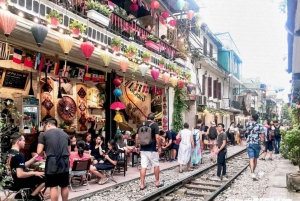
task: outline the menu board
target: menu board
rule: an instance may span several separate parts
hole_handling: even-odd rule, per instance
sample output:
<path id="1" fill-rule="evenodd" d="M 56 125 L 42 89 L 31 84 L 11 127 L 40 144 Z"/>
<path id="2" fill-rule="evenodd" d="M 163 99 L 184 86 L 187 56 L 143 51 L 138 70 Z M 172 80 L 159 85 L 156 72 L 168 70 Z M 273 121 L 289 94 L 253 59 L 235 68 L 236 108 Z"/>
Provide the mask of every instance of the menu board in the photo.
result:
<path id="1" fill-rule="evenodd" d="M 25 73 L 17 71 L 10 70 L 6 70 L 6 72 L 3 79 L 3 83 L 2 86 L 5 87 L 20 89 L 25 90 L 26 85 L 28 80 L 28 73 Z"/>

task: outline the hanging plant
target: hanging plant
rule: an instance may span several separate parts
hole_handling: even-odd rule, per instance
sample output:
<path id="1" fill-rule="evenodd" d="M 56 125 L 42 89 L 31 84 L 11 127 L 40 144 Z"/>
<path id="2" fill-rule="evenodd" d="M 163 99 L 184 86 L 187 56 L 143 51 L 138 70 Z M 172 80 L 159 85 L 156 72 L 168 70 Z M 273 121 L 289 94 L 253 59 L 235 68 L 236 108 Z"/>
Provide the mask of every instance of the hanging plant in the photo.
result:
<path id="1" fill-rule="evenodd" d="M 179 89 L 179 88 L 177 85 L 174 89 L 175 94 L 174 95 L 174 100 L 173 109 L 174 107 L 173 114 L 173 123 L 172 121 L 173 128 L 175 131 L 179 131 L 183 129 L 183 123 L 184 125 L 183 116 L 184 112 L 186 111 L 188 107 L 187 106 L 184 102 L 186 100 L 186 96 L 183 90 Z"/>
<path id="2" fill-rule="evenodd" d="M 170 63 L 168 65 L 168 71 L 170 72 L 174 72 L 175 71 L 175 67 L 174 64 Z"/>
<path id="3" fill-rule="evenodd" d="M 159 66 L 160 68 L 164 68 L 165 64 L 165 60 L 166 59 L 162 58 L 159 60 Z"/>
<path id="4" fill-rule="evenodd" d="M 121 39 L 115 38 L 113 38 L 111 42 L 111 46 L 114 50 L 114 51 L 118 52 L 120 49 L 122 43 Z"/>
<path id="5" fill-rule="evenodd" d="M 184 75 L 186 79 L 190 82 L 191 80 L 191 73 L 189 72 L 185 72 Z"/>
<path id="6" fill-rule="evenodd" d="M 73 20 L 73 21 L 69 26 L 70 29 L 74 30 L 75 29 L 79 29 L 80 33 L 84 33 L 87 27 L 84 25 L 83 24 L 83 23 L 76 21 L 78 20 Z"/>
<path id="7" fill-rule="evenodd" d="M 151 35 L 147 35 L 146 40 L 149 40 L 155 42 L 153 43 L 158 43 L 159 41 L 159 39 L 155 37 L 156 36 L 149 34 Z"/>
<path id="8" fill-rule="evenodd" d="M 135 46 L 131 45 L 130 45 L 126 47 L 125 51 L 126 55 L 128 58 L 132 58 L 136 56 L 138 53 L 137 48 Z"/>
<path id="9" fill-rule="evenodd" d="M 57 20 L 60 24 L 62 21 L 62 17 L 57 11 L 53 10 L 51 10 L 49 14 L 46 15 L 46 18 L 49 20 L 51 20 L 51 25 L 52 23 L 52 19 L 57 19 Z"/>
<path id="10" fill-rule="evenodd" d="M 149 52 L 143 52 L 142 57 L 145 63 L 149 63 L 151 55 Z"/>
<path id="11" fill-rule="evenodd" d="M 86 1 L 86 6 L 87 10 L 94 10 L 103 15 L 106 17 L 110 18 L 112 12 L 107 5 L 104 5 L 98 2 L 91 0 L 90 1 Z"/>
<path id="12" fill-rule="evenodd" d="M 182 71 L 181 67 L 175 67 L 175 70 L 174 68 L 175 73 L 177 76 L 181 76 L 182 72 Z"/>

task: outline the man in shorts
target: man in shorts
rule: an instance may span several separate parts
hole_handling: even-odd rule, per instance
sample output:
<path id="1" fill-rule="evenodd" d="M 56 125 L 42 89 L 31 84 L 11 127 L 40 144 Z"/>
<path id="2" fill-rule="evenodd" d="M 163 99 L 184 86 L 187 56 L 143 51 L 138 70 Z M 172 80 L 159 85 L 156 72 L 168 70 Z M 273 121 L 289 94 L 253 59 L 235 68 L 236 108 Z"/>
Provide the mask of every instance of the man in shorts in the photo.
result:
<path id="1" fill-rule="evenodd" d="M 155 183 L 156 187 L 158 188 L 164 186 L 164 181 L 160 182 L 159 177 L 159 170 L 160 172 L 159 165 L 159 155 L 161 152 L 161 141 L 159 135 L 159 129 L 158 125 L 154 121 L 155 115 L 151 112 L 148 116 L 146 123 L 145 121 L 145 126 L 149 126 L 151 129 L 151 134 L 152 140 L 151 144 L 147 145 L 141 146 L 140 151 L 141 158 L 141 162 L 140 179 L 141 179 L 140 190 L 144 190 L 146 187 L 145 182 L 146 170 L 149 163 L 150 162 L 154 168 L 154 173 L 156 182 Z M 139 143 L 138 142 L 139 134 L 136 134 L 136 144 L 138 147 Z M 157 150 L 156 148 L 157 145 Z"/>
<path id="2" fill-rule="evenodd" d="M 46 161 L 45 172 L 45 186 L 50 188 L 50 193 L 51 201 L 58 201 L 58 186 L 62 187 L 61 188 L 61 195 L 63 201 L 67 201 L 69 192 L 68 185 L 69 187 L 69 156 L 71 151 L 70 140 L 68 135 L 63 131 L 57 128 L 57 123 L 56 119 L 51 118 L 44 121 L 44 128 L 45 132 L 41 134 L 39 138 L 39 142 L 37 151 L 38 155 L 42 153 L 45 148 L 46 157 L 47 157 Z"/>
<path id="3" fill-rule="evenodd" d="M 249 158 L 251 173 L 250 177 L 254 180 L 256 180 L 255 169 L 257 165 L 257 160 L 259 156 L 261 148 L 261 142 L 264 141 L 264 128 L 261 124 L 257 123 L 258 117 L 258 116 L 259 115 L 255 114 L 250 117 L 250 120 L 246 126 L 246 133 L 248 134 L 247 141 L 247 150 Z"/>

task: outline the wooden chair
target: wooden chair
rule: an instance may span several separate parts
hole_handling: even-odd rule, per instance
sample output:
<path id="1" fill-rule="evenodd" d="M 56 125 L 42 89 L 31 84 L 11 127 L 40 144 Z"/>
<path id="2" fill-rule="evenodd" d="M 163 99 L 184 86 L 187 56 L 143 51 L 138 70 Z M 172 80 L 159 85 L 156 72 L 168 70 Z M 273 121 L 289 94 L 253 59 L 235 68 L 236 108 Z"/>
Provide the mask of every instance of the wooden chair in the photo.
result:
<path id="1" fill-rule="evenodd" d="M 120 172 L 124 172 L 124 177 L 125 177 L 127 169 L 127 160 L 126 151 L 124 150 L 119 150 L 119 158 L 117 162 L 116 168 L 120 174 Z"/>
<path id="2" fill-rule="evenodd" d="M 88 177 L 91 161 L 92 160 L 77 160 L 73 162 L 72 172 L 71 170 L 70 175 L 71 180 L 70 184 L 70 187 L 72 191 L 77 191 L 88 190 L 89 188 Z M 75 190 L 73 189 L 72 182 L 72 177 L 74 176 L 85 176 L 87 184 L 87 189 Z M 79 183 L 82 184 L 82 181 Z"/>

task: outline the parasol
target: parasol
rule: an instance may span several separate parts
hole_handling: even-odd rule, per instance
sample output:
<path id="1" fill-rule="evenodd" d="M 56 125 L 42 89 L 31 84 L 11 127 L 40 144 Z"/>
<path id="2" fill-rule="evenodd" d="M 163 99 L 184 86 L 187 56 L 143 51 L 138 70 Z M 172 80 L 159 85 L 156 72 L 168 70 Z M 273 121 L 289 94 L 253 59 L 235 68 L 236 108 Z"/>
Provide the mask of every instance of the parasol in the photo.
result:
<path id="1" fill-rule="evenodd" d="M 123 122 L 123 118 L 122 117 L 119 113 L 119 110 L 125 109 L 126 108 L 124 104 L 121 102 L 114 102 L 110 107 L 110 109 L 115 110 L 116 110 L 116 114 L 114 118 L 114 122 L 115 121 L 119 123 Z"/>

